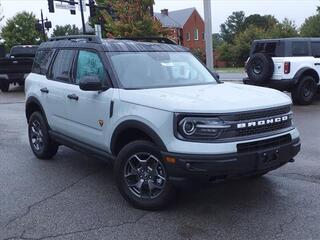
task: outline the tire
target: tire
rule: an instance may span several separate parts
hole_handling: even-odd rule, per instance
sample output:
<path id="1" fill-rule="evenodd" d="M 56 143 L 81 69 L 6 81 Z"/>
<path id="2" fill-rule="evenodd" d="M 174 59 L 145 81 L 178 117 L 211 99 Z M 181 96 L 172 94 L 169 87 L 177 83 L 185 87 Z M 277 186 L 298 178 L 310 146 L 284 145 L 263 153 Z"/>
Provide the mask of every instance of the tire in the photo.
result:
<path id="1" fill-rule="evenodd" d="M 29 120 L 28 131 L 29 141 L 31 148 L 33 152 L 37 158 L 47 160 L 52 158 L 57 153 L 58 149 L 59 146 L 55 142 L 51 140 L 49 135 L 48 128 L 47 124 L 43 116 L 40 112 L 34 112 L 31 116 Z"/>
<path id="2" fill-rule="evenodd" d="M 6 82 L 0 82 L 0 88 L 2 92 L 8 92 L 9 90 L 9 88 L 10 84 Z"/>
<path id="3" fill-rule="evenodd" d="M 299 82 L 293 90 L 292 93 L 292 99 L 294 104 L 305 105 L 310 105 L 315 97 L 317 92 L 317 84 L 315 78 L 311 76 L 305 76 L 301 78 Z"/>
<path id="4" fill-rule="evenodd" d="M 146 141 L 135 141 L 130 143 L 123 148 L 118 155 L 116 161 L 114 168 L 114 172 L 117 186 L 122 196 L 132 205 L 137 208 L 147 210 L 158 210 L 163 208 L 169 204 L 173 200 L 176 193 L 175 190 L 168 180 L 168 178 L 165 167 L 162 161 L 162 155 L 156 146 L 150 142 Z"/>
<path id="5" fill-rule="evenodd" d="M 246 66 L 246 69 L 249 79 L 254 82 L 258 82 L 262 83 L 267 81 L 271 79 L 274 72 L 274 63 L 271 57 L 268 55 L 262 53 L 258 53 L 256 54 L 255 54 L 251 57 L 250 58 Z"/>

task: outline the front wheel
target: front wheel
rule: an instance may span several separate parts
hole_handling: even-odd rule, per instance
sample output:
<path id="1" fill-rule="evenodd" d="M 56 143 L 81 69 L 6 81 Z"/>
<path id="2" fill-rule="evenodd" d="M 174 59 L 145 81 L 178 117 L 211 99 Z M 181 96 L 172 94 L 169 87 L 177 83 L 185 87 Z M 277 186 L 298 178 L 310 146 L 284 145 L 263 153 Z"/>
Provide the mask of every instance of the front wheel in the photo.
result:
<path id="1" fill-rule="evenodd" d="M 293 103 L 296 104 L 303 105 L 307 105 L 311 104 L 316 94 L 317 90 L 317 85 L 315 79 L 311 76 L 304 76 L 299 82 L 297 86 L 293 89 L 292 94 Z"/>
<path id="2" fill-rule="evenodd" d="M 168 181 L 168 176 L 165 167 L 163 163 L 161 154 L 155 145 L 147 141 L 135 141 L 125 146 L 120 152 L 117 158 L 114 170 L 117 184 L 120 192 L 125 199 L 134 206 L 141 209 L 150 210 L 157 210 L 167 206 L 173 198 L 175 194 L 175 190 Z"/>
<path id="3" fill-rule="evenodd" d="M 29 120 L 28 130 L 29 142 L 32 150 L 36 157 L 40 159 L 50 159 L 57 153 L 58 149 L 58 144 L 51 140 L 49 134 L 47 124 L 44 118 L 40 112 L 34 112 L 31 116 Z"/>

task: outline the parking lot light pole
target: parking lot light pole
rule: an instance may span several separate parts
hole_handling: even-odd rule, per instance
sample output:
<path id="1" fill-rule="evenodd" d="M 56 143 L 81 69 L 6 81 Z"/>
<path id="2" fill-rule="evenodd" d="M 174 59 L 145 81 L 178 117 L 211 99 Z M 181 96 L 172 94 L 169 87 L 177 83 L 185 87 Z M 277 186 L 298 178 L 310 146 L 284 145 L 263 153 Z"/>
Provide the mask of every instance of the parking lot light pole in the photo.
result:
<path id="1" fill-rule="evenodd" d="M 213 70 L 214 66 L 212 39 L 212 25 L 211 0 L 203 0 L 204 11 L 205 25 L 205 36 L 206 56 L 206 61 L 207 67 L 211 70 Z"/>

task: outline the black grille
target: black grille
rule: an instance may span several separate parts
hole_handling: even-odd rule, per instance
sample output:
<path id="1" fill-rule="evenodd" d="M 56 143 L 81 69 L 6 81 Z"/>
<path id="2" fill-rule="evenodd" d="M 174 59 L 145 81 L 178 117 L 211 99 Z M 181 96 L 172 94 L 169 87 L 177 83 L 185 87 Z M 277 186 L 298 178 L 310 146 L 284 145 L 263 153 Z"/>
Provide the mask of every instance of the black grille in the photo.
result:
<path id="1" fill-rule="evenodd" d="M 238 153 L 242 153 L 255 151 L 264 150 L 268 148 L 280 146 L 279 145 L 290 143 L 292 139 L 290 134 L 288 134 L 283 136 L 282 136 L 265 140 L 258 141 L 254 142 L 239 144 L 237 146 Z"/>
<path id="2" fill-rule="evenodd" d="M 290 127 L 292 124 L 291 120 L 289 120 L 285 122 L 276 123 L 268 125 L 252 127 L 250 128 L 241 129 L 236 132 L 238 132 L 238 136 L 246 136 L 256 134 L 260 134 L 262 133 L 275 131 Z"/>
<path id="3" fill-rule="evenodd" d="M 262 134 L 277 131 L 288 128 L 292 126 L 291 113 L 291 106 L 286 106 L 284 107 L 259 111 L 239 113 L 233 115 L 220 117 L 232 126 L 230 129 L 227 129 L 222 133 L 221 138 L 229 138 L 251 136 L 251 135 Z M 260 125 L 242 128 L 237 129 L 237 124 L 260 121 L 261 120 L 265 120 L 272 119 L 276 117 L 281 117 L 283 116 L 288 116 L 289 118 L 287 121 L 275 122 L 271 124 Z"/>

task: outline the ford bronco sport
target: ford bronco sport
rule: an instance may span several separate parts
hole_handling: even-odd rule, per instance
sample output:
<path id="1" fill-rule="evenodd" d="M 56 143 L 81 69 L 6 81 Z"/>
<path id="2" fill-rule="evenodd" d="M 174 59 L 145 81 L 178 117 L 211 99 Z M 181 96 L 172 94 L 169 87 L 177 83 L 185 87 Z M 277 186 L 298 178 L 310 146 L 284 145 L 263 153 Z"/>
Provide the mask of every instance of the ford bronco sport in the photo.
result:
<path id="1" fill-rule="evenodd" d="M 296 104 L 306 105 L 311 104 L 320 86 L 319 78 L 320 72 L 320 38 L 288 38 L 284 39 L 277 39 L 257 40 L 253 42 L 250 53 L 250 56 L 246 64 L 246 70 L 249 77 L 244 79 L 244 83 L 253 85 L 264 86 L 274 88 L 279 90 L 291 92 L 293 101 Z"/>
<path id="2" fill-rule="evenodd" d="M 57 152 L 60 145 L 65 145 L 90 155 L 113 161 L 116 183 L 123 197 L 136 207 L 147 209 L 157 209 L 165 206 L 174 197 L 176 187 L 183 186 L 194 180 L 207 182 L 251 176 L 260 176 L 285 164 L 291 162 L 300 149 L 299 133 L 292 123 L 291 99 L 277 90 L 236 84 L 224 83 L 214 78 L 210 71 L 185 48 L 177 45 L 108 39 L 102 40 L 94 36 L 79 36 L 77 37 L 58 38 L 41 44 L 37 52 L 32 72 L 26 80 L 26 113 L 30 145 L 33 152 L 39 159 L 51 159 Z"/>

